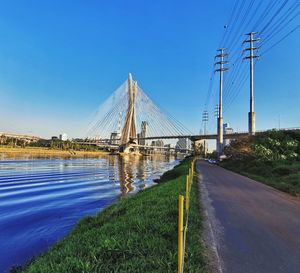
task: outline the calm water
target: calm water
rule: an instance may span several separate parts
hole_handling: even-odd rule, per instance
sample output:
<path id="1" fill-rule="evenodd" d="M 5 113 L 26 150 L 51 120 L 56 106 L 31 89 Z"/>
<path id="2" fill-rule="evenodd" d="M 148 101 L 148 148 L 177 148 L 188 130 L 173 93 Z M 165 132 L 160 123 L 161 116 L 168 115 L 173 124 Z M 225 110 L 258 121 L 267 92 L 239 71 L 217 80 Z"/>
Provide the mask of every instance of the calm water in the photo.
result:
<path id="1" fill-rule="evenodd" d="M 0 272 L 6 272 L 14 265 L 24 264 L 28 260 L 44 251 L 67 234 L 81 217 L 88 215 L 93 215 L 117 200 L 132 194 L 142 189 L 153 185 L 153 179 L 157 178 L 165 171 L 176 165 L 179 161 L 173 157 L 145 157 L 129 156 L 125 157 L 115 156 L 105 156 L 95 159 L 60 159 L 56 158 L 40 159 L 33 159 L 29 157 L 17 158 L 5 158 L 3 155 L 0 159 Z"/>

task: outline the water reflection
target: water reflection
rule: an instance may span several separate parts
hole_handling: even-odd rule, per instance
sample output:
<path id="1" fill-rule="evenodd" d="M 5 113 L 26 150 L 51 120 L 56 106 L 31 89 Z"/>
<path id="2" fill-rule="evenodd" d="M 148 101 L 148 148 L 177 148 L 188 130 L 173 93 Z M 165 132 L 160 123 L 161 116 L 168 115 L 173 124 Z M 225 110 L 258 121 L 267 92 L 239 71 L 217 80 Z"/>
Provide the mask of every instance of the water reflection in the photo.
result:
<path id="1" fill-rule="evenodd" d="M 126 155 L 118 155 L 114 156 L 110 156 L 108 162 L 110 167 L 109 179 L 115 183 L 119 183 L 120 187 L 120 198 L 126 197 L 129 193 L 133 193 L 141 189 L 144 189 L 147 185 L 145 184 L 146 180 L 150 178 L 153 174 L 149 171 L 157 167 L 153 158 L 148 156 Z M 163 158 L 165 162 L 170 162 L 170 159 Z M 148 181 L 149 186 L 154 182 Z M 147 162 L 149 165 L 147 167 Z M 162 160 L 162 158 L 159 159 Z"/>
<path id="2" fill-rule="evenodd" d="M 93 215 L 119 199 L 135 193 L 144 188 L 154 185 L 153 179 L 159 178 L 162 173 L 178 163 L 177 158 L 161 156 L 133 156 L 103 155 L 96 158 L 64 158 L 52 156 L 39 156 L 38 158 L 28 155 L 9 156 L 2 154 L 0 162 L 0 272 L 6 272 L 12 265 L 24 263 L 34 256 L 39 254 L 67 234 L 81 217 L 88 215 Z"/>
<path id="3" fill-rule="evenodd" d="M 43 156 L 21 155 L 10 155 L 0 154 L 0 164 L 5 162 L 10 163 L 16 162 L 13 164 L 8 164 L 5 166 L 0 166 L 0 176 L 3 171 L 7 172 L 12 171 L 9 175 L 14 175 L 14 173 L 22 171 L 29 175 L 33 172 L 38 171 L 50 171 L 54 168 L 58 173 L 62 174 L 71 170 L 75 170 L 83 168 L 95 168 L 95 173 L 97 169 L 102 170 L 106 164 L 107 175 L 106 179 L 114 184 L 115 187 L 119 185 L 121 198 L 132 192 L 135 192 L 148 186 L 153 185 L 152 179 L 157 178 L 158 174 L 172 166 L 178 160 L 183 159 L 178 157 L 163 155 L 140 156 L 136 155 L 102 155 L 97 158 L 86 157 L 83 165 L 83 158 L 70 157 L 70 156 L 60 157 L 48 155 Z M 37 167 L 37 162 L 41 163 L 41 168 Z M 98 179 L 97 174 L 93 179 Z"/>

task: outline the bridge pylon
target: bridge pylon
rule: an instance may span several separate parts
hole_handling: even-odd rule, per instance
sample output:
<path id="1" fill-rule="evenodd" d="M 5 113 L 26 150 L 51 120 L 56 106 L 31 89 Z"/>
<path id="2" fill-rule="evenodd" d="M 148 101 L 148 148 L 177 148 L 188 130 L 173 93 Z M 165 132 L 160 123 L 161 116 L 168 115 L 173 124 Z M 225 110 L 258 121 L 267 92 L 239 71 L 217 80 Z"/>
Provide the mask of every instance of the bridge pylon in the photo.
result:
<path id="1" fill-rule="evenodd" d="M 136 118 L 136 113 L 135 106 L 137 91 L 138 89 L 137 82 L 132 80 L 132 76 L 129 72 L 127 83 L 127 88 L 128 88 L 127 92 L 128 96 L 128 106 L 125 119 L 124 125 L 122 130 L 120 143 L 122 148 L 121 150 L 125 150 L 126 149 L 126 145 L 128 145 L 131 140 L 135 140 L 137 139 Z"/>

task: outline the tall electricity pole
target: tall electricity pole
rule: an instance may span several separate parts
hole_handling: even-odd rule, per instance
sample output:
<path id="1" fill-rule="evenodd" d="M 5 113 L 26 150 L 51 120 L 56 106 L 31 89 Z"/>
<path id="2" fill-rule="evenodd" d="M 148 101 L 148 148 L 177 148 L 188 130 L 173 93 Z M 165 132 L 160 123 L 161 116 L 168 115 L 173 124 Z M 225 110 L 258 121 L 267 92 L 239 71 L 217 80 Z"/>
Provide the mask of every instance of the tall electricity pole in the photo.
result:
<path id="1" fill-rule="evenodd" d="M 220 157 L 223 153 L 223 115 L 222 111 L 223 95 L 223 73 L 229 69 L 224 67 L 224 65 L 229 62 L 223 58 L 229 55 L 226 53 L 224 48 L 222 48 L 217 51 L 220 52 L 216 55 L 215 59 L 219 59 L 218 60 L 214 65 L 219 67 L 215 70 L 215 72 L 219 72 L 220 76 L 219 83 L 220 81 L 219 96 L 219 108 L 218 115 L 217 128 L 217 132 L 218 136 L 217 137 L 217 151 L 219 159 Z"/>
<path id="2" fill-rule="evenodd" d="M 249 56 L 247 56 L 243 59 L 249 59 L 250 61 L 250 110 L 248 114 L 248 129 L 249 135 L 255 135 L 256 129 L 256 118 L 254 110 L 254 59 L 258 58 L 259 56 L 258 55 L 254 55 L 254 50 L 255 50 L 259 49 L 255 45 L 255 43 L 261 39 L 253 37 L 255 36 L 256 32 L 251 32 L 245 35 L 249 35 L 249 39 L 245 40 L 244 43 L 249 43 L 249 47 L 245 49 L 245 51 L 249 51 Z"/>
<path id="3" fill-rule="evenodd" d="M 218 118 L 219 114 L 219 105 L 218 104 L 215 106 L 214 117 Z"/>
<path id="4" fill-rule="evenodd" d="M 208 134 L 207 133 L 207 129 L 208 115 L 208 111 L 203 111 L 202 117 L 202 121 L 204 126 L 204 135 Z"/>

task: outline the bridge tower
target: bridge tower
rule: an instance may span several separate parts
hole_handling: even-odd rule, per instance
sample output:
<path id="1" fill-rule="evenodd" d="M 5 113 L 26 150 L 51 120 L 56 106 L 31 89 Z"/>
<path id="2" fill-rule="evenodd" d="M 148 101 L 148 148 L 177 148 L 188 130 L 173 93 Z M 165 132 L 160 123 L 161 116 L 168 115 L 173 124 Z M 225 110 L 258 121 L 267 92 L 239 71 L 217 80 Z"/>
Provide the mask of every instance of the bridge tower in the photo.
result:
<path id="1" fill-rule="evenodd" d="M 121 140 L 119 144 L 124 145 L 128 144 L 131 139 L 135 139 L 137 138 L 136 125 L 136 118 L 135 103 L 137 91 L 137 82 L 133 81 L 132 76 L 129 72 L 127 85 L 128 91 L 128 107 L 125 119 L 124 127 L 123 127 L 121 135 Z"/>

